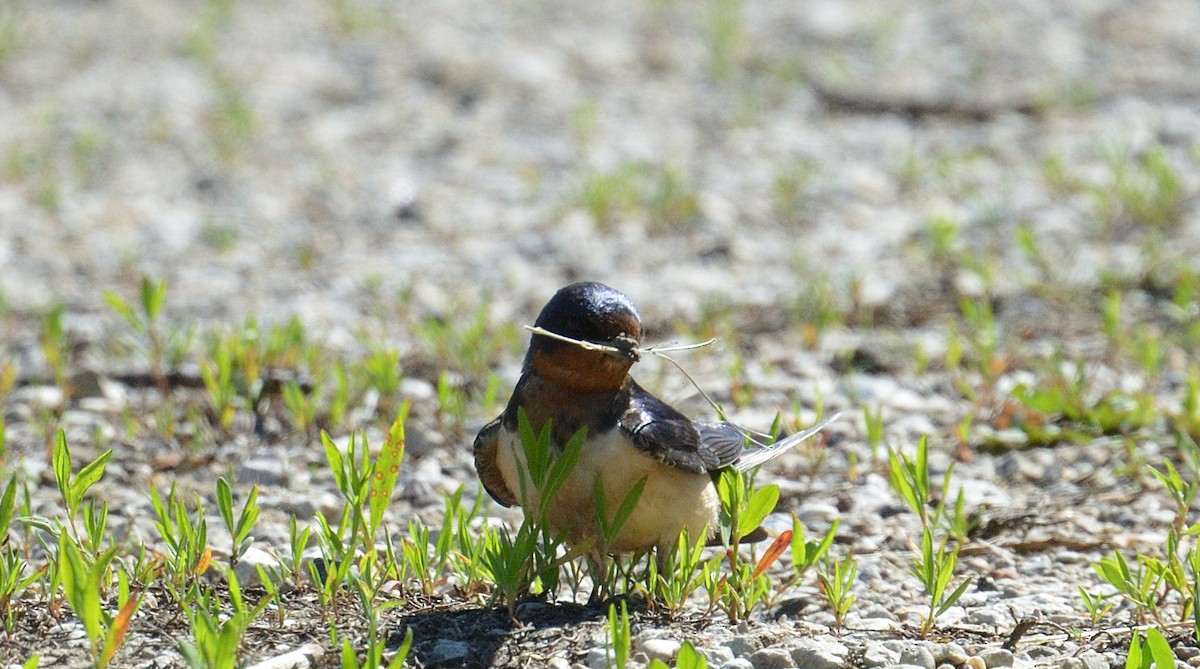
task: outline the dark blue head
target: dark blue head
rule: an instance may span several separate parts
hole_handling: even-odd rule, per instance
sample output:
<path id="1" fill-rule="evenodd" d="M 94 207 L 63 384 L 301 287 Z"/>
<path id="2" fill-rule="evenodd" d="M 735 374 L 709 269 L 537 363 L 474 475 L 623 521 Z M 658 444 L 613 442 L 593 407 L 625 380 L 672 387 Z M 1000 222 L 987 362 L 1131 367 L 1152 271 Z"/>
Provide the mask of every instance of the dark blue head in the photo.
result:
<path id="1" fill-rule="evenodd" d="M 543 308 L 535 322 L 535 326 L 569 338 L 614 347 L 618 352 L 588 350 L 574 344 L 535 334 L 532 338 L 526 364 L 547 378 L 557 379 L 563 384 L 600 389 L 619 387 L 631 365 L 639 359 L 638 347 L 642 338 L 641 318 L 631 300 L 619 291 L 598 282 L 582 282 L 569 285 L 559 290 Z"/>

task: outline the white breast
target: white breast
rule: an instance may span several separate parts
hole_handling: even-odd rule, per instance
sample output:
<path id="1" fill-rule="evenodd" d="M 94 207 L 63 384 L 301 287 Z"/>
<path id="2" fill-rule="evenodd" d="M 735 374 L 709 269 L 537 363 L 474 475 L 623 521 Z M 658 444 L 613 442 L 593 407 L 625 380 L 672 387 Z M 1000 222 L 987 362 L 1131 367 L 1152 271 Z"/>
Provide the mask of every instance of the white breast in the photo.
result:
<path id="1" fill-rule="evenodd" d="M 717 523 L 719 504 L 709 476 L 684 471 L 658 461 L 640 451 L 615 429 L 587 439 L 575 469 L 559 491 L 548 510 L 547 521 L 552 531 L 565 531 L 569 542 L 576 543 L 597 533 L 593 490 L 598 477 L 603 483 L 606 514 L 611 518 L 636 483 L 645 476 L 646 484 L 634 511 L 608 550 L 614 553 L 641 550 L 656 546 L 671 546 L 685 527 L 694 541 L 706 531 L 711 534 Z M 501 437 L 497 455 L 497 463 L 508 489 L 521 496 L 517 462 L 523 472 L 525 468 L 525 459 L 517 435 L 505 432 Z M 526 509 L 536 507 L 540 498 L 526 479 L 527 498 L 521 502 Z"/>

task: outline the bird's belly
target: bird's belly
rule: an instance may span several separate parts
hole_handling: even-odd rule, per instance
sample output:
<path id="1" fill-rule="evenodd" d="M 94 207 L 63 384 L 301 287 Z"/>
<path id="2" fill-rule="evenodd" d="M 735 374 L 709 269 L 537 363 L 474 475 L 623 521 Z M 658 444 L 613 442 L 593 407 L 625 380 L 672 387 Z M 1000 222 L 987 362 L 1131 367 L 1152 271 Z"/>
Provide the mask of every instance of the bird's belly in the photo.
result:
<path id="1" fill-rule="evenodd" d="M 709 476 L 684 471 L 656 460 L 640 451 L 616 429 L 588 438 L 575 468 L 547 509 L 547 523 L 554 532 L 565 532 L 569 543 L 578 543 L 598 534 L 594 488 L 598 479 L 603 485 L 606 517 L 612 518 L 638 481 L 645 477 L 646 482 L 635 508 L 613 541 L 606 547 L 609 552 L 626 552 L 671 545 L 685 528 L 693 541 L 704 533 L 711 534 L 717 523 L 719 504 Z M 498 446 L 497 463 L 508 488 L 516 493 L 525 509 L 535 508 L 541 499 L 527 478 L 523 497 L 517 473 L 525 469 L 525 460 L 518 437 L 507 434 Z"/>

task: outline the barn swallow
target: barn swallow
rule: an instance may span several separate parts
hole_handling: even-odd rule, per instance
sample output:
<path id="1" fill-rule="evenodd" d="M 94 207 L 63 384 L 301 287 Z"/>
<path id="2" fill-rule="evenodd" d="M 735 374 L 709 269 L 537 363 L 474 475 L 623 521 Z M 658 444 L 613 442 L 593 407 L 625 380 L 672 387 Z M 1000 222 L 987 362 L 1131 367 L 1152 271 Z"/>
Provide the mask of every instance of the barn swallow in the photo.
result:
<path id="1" fill-rule="evenodd" d="M 782 453 L 820 429 L 826 423 L 767 447 L 746 447 L 745 433 L 728 422 L 696 423 L 640 386 L 628 373 L 640 356 L 643 332 L 640 316 L 628 296 L 597 282 L 581 282 L 561 288 L 541 310 L 534 327 L 603 348 L 585 347 L 537 333 L 533 334 L 516 388 L 504 412 L 481 429 L 473 445 L 475 467 L 485 489 L 501 506 L 537 507 L 536 497 L 521 498 L 516 492 L 533 488 L 518 481 L 527 469 L 518 433 L 518 412 L 523 409 L 536 434 L 550 420 L 552 444 L 559 450 L 582 427 L 587 433 L 577 464 L 548 507 L 546 522 L 553 533 L 561 533 L 570 545 L 579 545 L 597 534 L 594 489 L 599 479 L 608 514 L 613 513 L 639 481 L 646 480 L 635 508 L 606 551 L 613 554 L 657 548 L 660 558 L 672 549 L 684 529 L 695 539 L 706 531 L 712 539 L 718 527 L 720 505 L 712 476 L 724 467 L 748 470 Z"/>

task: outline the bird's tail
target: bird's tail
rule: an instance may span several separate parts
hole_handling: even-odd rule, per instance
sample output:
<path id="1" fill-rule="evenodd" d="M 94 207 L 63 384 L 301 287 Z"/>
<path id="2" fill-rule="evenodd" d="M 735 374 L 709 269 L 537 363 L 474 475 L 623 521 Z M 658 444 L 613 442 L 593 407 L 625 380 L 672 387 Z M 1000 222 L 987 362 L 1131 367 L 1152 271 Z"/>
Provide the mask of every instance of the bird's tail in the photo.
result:
<path id="1" fill-rule="evenodd" d="M 777 457 L 822 430 L 841 416 L 840 412 L 823 420 L 817 424 L 803 431 L 792 435 L 765 447 L 749 448 L 744 451 L 732 465 L 737 471 L 746 471 L 763 464 Z"/>

